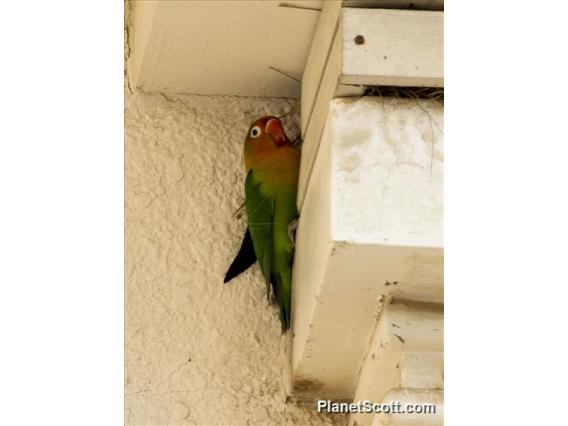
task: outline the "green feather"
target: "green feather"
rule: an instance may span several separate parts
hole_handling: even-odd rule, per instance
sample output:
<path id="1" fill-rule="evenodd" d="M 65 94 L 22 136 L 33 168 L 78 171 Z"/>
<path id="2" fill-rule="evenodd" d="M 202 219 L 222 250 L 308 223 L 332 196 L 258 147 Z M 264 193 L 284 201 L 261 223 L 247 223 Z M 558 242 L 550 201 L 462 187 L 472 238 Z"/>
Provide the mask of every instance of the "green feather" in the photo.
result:
<path id="1" fill-rule="evenodd" d="M 248 223 L 256 255 L 263 274 L 270 276 L 270 270 L 266 270 L 265 259 L 268 250 L 273 250 L 268 244 L 273 237 L 273 200 L 261 193 L 260 186 L 260 182 L 256 181 L 253 169 L 248 174 L 245 183 L 245 202 L 248 218 Z"/>
<path id="2" fill-rule="evenodd" d="M 295 185 L 289 189 L 285 184 L 275 188 L 263 183 L 253 167 L 248 174 L 245 182 L 246 206 L 248 217 L 248 223 L 257 259 L 267 285 L 267 298 L 269 291 L 270 283 L 280 310 L 280 317 L 283 330 L 288 330 L 290 323 L 291 287 L 293 252 L 293 245 L 289 238 L 288 231 L 289 224 L 298 217 L 295 201 L 296 195 Z"/>

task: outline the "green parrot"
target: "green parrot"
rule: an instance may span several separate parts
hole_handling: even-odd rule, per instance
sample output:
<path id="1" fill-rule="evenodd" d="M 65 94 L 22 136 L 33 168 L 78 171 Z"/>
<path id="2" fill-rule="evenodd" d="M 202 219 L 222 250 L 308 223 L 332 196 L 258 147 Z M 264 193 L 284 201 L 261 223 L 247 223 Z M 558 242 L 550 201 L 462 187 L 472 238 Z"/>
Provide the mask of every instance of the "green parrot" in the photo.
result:
<path id="1" fill-rule="evenodd" d="M 225 284 L 247 269 L 257 260 L 265 280 L 267 291 L 267 297 L 270 302 L 270 288 L 279 307 L 282 330 L 287 331 L 290 326 L 291 294 L 293 252 L 294 248 L 293 235 L 298 216 L 296 202 L 300 152 L 290 141 L 286 135 L 280 120 L 272 115 L 257 119 L 250 127 L 244 144 L 244 158 L 246 176 L 245 187 L 245 204 L 248 217 L 248 225 L 239 252 L 230 266 L 224 279 Z"/>

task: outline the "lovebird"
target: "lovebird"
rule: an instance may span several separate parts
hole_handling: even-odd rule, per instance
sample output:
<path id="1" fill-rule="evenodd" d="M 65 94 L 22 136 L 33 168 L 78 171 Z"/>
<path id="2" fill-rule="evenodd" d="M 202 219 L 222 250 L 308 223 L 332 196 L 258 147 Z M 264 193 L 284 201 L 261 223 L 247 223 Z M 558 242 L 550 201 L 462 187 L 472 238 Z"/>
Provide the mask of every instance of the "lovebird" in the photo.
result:
<path id="1" fill-rule="evenodd" d="M 257 261 L 265 279 L 268 300 L 270 301 L 270 289 L 279 308 L 279 315 L 283 332 L 289 329 L 290 322 L 293 252 L 294 248 L 293 236 L 299 214 L 296 205 L 300 152 L 298 148 L 292 144 L 286 135 L 280 120 L 272 115 L 257 119 L 250 127 L 244 145 L 244 161 L 246 177 L 245 184 L 245 203 L 248 219 L 248 225 L 239 251 L 229 268 L 224 279 L 225 284 L 247 269 Z"/>

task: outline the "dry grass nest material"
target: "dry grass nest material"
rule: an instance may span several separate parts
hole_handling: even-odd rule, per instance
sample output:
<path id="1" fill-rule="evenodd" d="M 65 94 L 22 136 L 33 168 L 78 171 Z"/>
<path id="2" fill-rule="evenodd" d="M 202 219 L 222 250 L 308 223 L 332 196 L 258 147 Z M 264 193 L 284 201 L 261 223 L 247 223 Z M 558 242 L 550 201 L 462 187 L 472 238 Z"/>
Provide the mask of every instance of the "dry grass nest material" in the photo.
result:
<path id="1" fill-rule="evenodd" d="M 365 88 L 364 96 L 372 96 L 391 97 L 411 99 L 428 99 L 433 101 L 440 102 L 443 106 L 444 100 L 444 88 L 418 87 L 408 87 L 386 86 L 369 86 Z"/>

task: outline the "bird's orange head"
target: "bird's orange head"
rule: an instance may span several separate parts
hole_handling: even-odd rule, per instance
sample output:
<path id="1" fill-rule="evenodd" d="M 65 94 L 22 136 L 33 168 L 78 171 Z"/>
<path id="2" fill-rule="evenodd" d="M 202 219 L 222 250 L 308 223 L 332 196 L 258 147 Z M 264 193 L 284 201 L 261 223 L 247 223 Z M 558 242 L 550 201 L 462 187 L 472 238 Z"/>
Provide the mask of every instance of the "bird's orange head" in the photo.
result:
<path id="1" fill-rule="evenodd" d="M 253 166 L 275 170 L 283 166 L 285 170 L 290 161 L 297 161 L 299 152 L 286 135 L 280 119 L 274 116 L 266 116 L 256 120 L 250 127 L 245 142 L 244 152 L 245 168 L 247 173 Z"/>
<path id="2" fill-rule="evenodd" d="M 286 144 L 292 144 L 286 135 L 280 119 L 274 116 L 266 116 L 257 120 L 250 126 L 245 143 L 260 148 L 264 145 L 270 144 L 266 147 L 280 147 Z"/>

